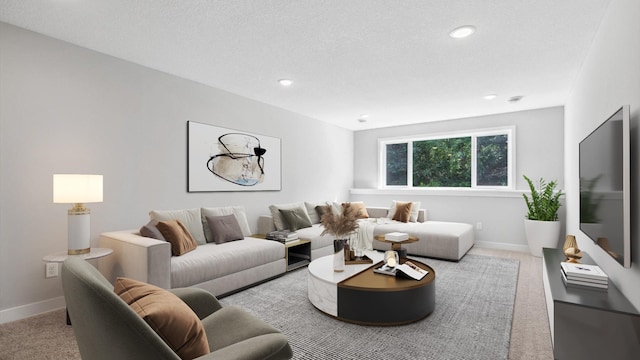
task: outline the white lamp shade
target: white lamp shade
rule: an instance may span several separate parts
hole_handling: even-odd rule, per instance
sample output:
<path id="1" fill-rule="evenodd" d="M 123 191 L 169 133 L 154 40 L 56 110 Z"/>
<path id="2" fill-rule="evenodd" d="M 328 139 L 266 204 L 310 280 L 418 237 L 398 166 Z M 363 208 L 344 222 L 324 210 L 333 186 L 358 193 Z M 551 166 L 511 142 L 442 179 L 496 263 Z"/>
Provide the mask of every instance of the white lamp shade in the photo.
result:
<path id="1" fill-rule="evenodd" d="M 53 203 L 90 203 L 103 201 L 103 175 L 78 174 L 53 174 Z"/>

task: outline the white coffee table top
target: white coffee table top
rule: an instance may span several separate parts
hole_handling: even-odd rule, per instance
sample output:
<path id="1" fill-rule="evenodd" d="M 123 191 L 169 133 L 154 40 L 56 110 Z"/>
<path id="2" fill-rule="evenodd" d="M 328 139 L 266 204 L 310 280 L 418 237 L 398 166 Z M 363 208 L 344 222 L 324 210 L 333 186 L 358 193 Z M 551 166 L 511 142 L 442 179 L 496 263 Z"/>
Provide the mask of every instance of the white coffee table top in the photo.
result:
<path id="1" fill-rule="evenodd" d="M 334 284 L 336 284 L 343 280 L 348 278 L 368 268 L 377 262 L 382 261 L 384 257 L 384 253 L 373 251 L 364 251 L 364 254 L 374 261 L 373 263 L 361 264 L 352 264 L 344 266 L 344 271 L 338 272 L 333 271 L 333 255 L 324 256 L 313 261 L 308 265 L 308 271 L 315 279 Z"/>
<path id="2" fill-rule="evenodd" d="M 373 263 L 369 264 L 352 264 L 344 266 L 344 271 L 340 272 L 333 271 L 333 255 L 325 256 L 312 261 L 308 266 L 309 277 L 308 278 L 308 298 L 313 305 L 320 310 L 332 316 L 337 316 L 337 284 L 341 281 L 346 279 L 370 267 L 374 264 L 384 259 L 384 253 L 375 251 L 364 251 L 365 255 L 372 259 Z"/>

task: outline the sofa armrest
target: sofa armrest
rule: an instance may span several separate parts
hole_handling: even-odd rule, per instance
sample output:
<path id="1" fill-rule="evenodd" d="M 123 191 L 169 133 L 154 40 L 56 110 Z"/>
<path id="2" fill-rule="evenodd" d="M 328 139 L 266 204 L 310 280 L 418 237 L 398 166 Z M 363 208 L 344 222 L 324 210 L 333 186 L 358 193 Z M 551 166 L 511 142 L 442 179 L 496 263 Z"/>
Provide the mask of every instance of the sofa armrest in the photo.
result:
<path id="1" fill-rule="evenodd" d="M 258 234 L 268 234 L 268 233 L 276 230 L 275 225 L 273 221 L 273 219 L 271 215 L 260 215 L 258 219 Z"/>
<path id="2" fill-rule="evenodd" d="M 126 277 L 141 281 L 167 289 L 171 288 L 171 278 L 170 274 L 171 260 L 171 248 L 170 243 L 141 236 L 137 230 L 126 230 L 128 231 L 107 232 L 100 235 L 99 240 L 99 246 L 112 249 L 114 253 L 99 260 L 98 269 L 112 284 L 118 277 Z"/>

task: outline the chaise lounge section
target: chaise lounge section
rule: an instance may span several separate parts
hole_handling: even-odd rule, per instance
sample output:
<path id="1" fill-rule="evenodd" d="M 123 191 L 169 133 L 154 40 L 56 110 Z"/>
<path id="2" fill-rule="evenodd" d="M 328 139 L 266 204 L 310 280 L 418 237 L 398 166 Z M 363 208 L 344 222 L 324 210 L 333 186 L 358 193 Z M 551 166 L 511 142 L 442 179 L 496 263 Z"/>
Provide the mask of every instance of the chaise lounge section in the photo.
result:
<path id="1" fill-rule="evenodd" d="M 449 260 L 458 261 L 471 249 L 475 241 L 475 234 L 472 224 L 453 222 L 426 221 L 426 209 L 419 209 L 420 203 L 416 202 L 412 214 L 412 221 L 402 222 L 393 220 L 396 201 L 389 207 L 365 207 L 368 218 L 360 220 L 360 227 L 373 227 L 373 236 L 382 235 L 392 232 L 403 232 L 418 238 L 418 242 L 403 245 L 407 250 L 408 254 Z M 320 222 L 320 217 L 315 209 L 328 203 L 317 203 L 301 202 L 299 203 L 280 204 L 270 206 L 271 215 L 263 215 L 258 218 L 258 233 L 266 234 L 272 231 L 286 229 L 286 222 L 281 216 L 278 220 L 279 210 L 303 209 L 309 218 L 312 226 L 295 230 L 300 238 L 310 240 L 311 244 L 311 260 L 333 253 L 333 236 L 328 234 L 320 236 L 324 229 Z M 391 249 L 391 244 L 372 239 L 372 249 L 381 250 L 387 250 Z M 339 204 L 333 204 L 334 208 L 340 208 Z M 360 202 L 358 206 L 365 206 Z"/>

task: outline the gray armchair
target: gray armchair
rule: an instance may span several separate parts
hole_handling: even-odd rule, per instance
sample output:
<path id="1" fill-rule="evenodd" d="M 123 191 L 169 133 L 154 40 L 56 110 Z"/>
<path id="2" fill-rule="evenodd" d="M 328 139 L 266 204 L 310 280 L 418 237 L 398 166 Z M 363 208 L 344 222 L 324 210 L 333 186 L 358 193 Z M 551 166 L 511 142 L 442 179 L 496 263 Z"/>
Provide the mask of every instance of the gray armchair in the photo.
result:
<path id="1" fill-rule="evenodd" d="M 65 261 L 62 271 L 62 283 L 68 311 L 81 355 L 84 360 L 105 359 L 168 359 L 179 360 L 179 357 L 134 310 L 113 291 L 113 286 L 90 264 L 84 260 L 71 257 Z M 183 300 L 196 314 L 203 324 L 211 352 L 198 359 L 291 359 L 292 351 L 285 336 L 276 329 L 239 308 L 232 306 L 222 307 L 214 296 L 205 290 L 194 288 L 182 288 L 169 290 Z"/>

